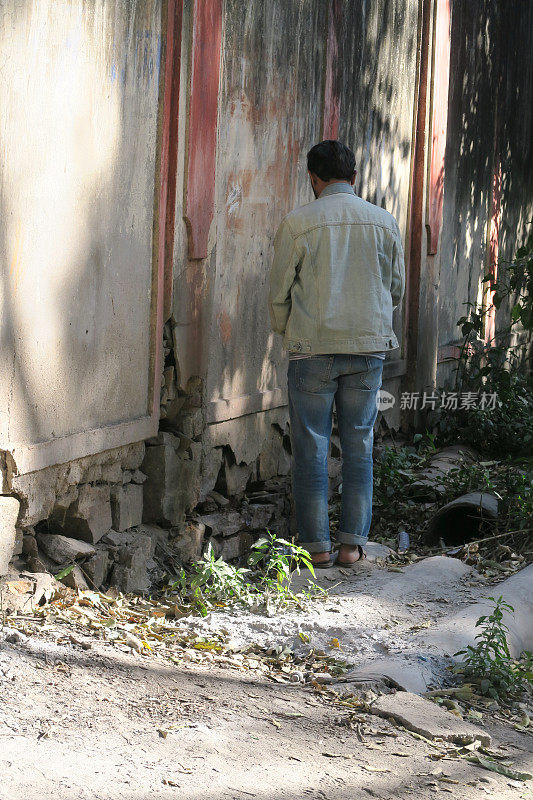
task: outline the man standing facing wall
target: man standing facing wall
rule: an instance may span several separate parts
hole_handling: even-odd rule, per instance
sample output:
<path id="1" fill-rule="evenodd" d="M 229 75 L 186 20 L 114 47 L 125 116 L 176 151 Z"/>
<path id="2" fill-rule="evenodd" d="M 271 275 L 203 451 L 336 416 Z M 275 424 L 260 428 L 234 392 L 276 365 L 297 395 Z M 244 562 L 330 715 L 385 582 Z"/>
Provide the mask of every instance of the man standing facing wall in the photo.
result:
<path id="1" fill-rule="evenodd" d="M 372 516 L 373 473 L 373 428 L 377 415 L 377 396 L 381 383 L 385 353 L 400 346 L 392 327 L 392 312 L 403 300 L 405 285 L 404 255 L 398 223 L 390 213 L 358 197 L 353 190 L 356 175 L 354 153 L 339 141 L 327 140 L 316 145 L 308 152 L 307 165 L 315 200 L 290 212 L 282 221 L 276 235 L 270 280 L 269 309 L 272 329 L 283 336 L 283 347 L 289 352 L 288 379 L 289 409 L 292 452 L 292 484 L 299 543 L 312 554 L 313 565 L 326 568 L 334 563 L 329 530 L 327 458 L 335 403 L 342 454 L 342 492 L 341 513 L 337 540 L 340 544 L 336 565 L 350 566 L 365 557 L 363 547 L 367 540 Z"/>

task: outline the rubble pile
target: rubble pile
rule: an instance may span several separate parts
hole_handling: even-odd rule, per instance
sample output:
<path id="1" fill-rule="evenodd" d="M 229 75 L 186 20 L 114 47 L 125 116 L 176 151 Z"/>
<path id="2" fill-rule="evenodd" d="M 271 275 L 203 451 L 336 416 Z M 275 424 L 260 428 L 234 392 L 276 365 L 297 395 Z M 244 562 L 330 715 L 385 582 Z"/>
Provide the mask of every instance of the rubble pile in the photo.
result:
<path id="1" fill-rule="evenodd" d="M 138 492 L 145 480 L 144 474 L 137 469 L 132 482 L 110 488 L 103 485 L 83 485 L 74 501 L 55 507 L 49 519 L 23 530 L 20 552 L 12 563 L 6 581 L 27 580 L 37 575 L 52 575 L 65 585 L 76 590 L 106 590 L 112 587 L 122 592 L 148 592 L 174 571 L 199 559 L 210 543 L 218 556 L 228 560 L 244 556 L 254 541 L 269 528 L 279 536 L 289 536 L 290 506 L 287 491 L 287 479 L 267 481 L 238 499 L 230 499 L 213 490 L 193 512 L 176 525 L 160 525 L 142 522 L 142 496 Z"/>

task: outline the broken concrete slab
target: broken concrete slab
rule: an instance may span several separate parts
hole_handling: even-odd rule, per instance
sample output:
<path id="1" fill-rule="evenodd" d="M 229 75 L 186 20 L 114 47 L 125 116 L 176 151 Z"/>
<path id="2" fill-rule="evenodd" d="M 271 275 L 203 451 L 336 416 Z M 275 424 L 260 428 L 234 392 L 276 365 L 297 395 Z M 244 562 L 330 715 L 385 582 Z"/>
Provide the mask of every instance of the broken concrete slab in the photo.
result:
<path id="1" fill-rule="evenodd" d="M 378 559 L 386 559 L 393 550 L 389 547 L 378 542 L 368 541 L 364 548 L 367 557 L 366 560 L 370 562 L 374 562 Z"/>
<path id="2" fill-rule="evenodd" d="M 201 481 L 199 499 L 201 501 L 205 500 L 209 492 L 214 489 L 221 468 L 223 457 L 223 453 L 222 448 L 218 447 L 212 448 L 204 448 L 202 456 L 201 473 Z"/>
<path id="3" fill-rule="evenodd" d="M 247 527 L 246 521 L 240 513 L 236 511 L 222 511 L 209 514 L 200 515 L 198 519 L 204 526 L 210 530 L 211 534 L 215 537 L 225 537 L 230 536 Z"/>
<path id="4" fill-rule="evenodd" d="M 78 486 L 72 486 L 65 492 L 58 496 L 55 503 L 52 511 L 49 517 L 50 521 L 57 525 L 63 529 L 65 526 L 65 521 L 70 509 L 78 498 Z"/>
<path id="5" fill-rule="evenodd" d="M 206 527 L 201 521 L 185 523 L 171 530 L 171 537 L 170 546 L 175 553 L 182 564 L 189 564 L 198 560 L 201 557 Z"/>
<path id="6" fill-rule="evenodd" d="M 146 550 L 146 556 L 147 560 L 152 559 L 159 536 L 157 535 L 164 529 L 151 525 L 145 524 L 125 531 L 120 532 L 113 530 L 109 531 L 102 539 L 102 544 L 109 545 L 113 548 L 117 549 L 124 548 L 131 548 L 136 549 L 140 546 Z"/>
<path id="7" fill-rule="evenodd" d="M 228 506 L 230 500 L 214 490 L 211 490 L 208 494 L 208 498 L 211 498 L 215 502 L 217 506 L 222 508 Z"/>
<path id="8" fill-rule="evenodd" d="M 272 425 L 276 425 L 280 429 L 285 431 L 288 417 L 288 408 L 282 406 L 278 408 L 266 410 L 258 414 L 248 414 L 206 426 L 203 436 L 205 447 L 227 447 L 232 453 L 237 464 L 247 463 L 251 465 L 258 457 L 271 430 Z"/>
<path id="9" fill-rule="evenodd" d="M 281 448 L 278 464 L 278 474 L 284 476 L 288 476 L 290 472 L 292 467 L 291 460 L 291 456 L 289 452 L 283 447 Z"/>
<path id="10" fill-rule="evenodd" d="M 144 505 L 143 510 L 143 521 L 156 523 L 165 527 L 171 527 L 177 525 L 184 519 L 186 512 L 192 510 L 198 502 L 200 491 L 200 457 L 202 446 L 199 442 L 192 442 L 189 451 L 180 451 L 180 438 L 164 431 L 156 438 L 157 444 L 147 447 L 142 469 L 147 478 L 143 486 Z"/>
<path id="11" fill-rule="evenodd" d="M 19 523 L 24 526 L 30 526 L 49 517 L 56 501 L 56 493 L 55 483 L 57 479 L 57 468 L 50 468 L 36 472 L 14 476 L 12 480 L 12 489 L 23 502 L 23 512 Z"/>
<path id="12" fill-rule="evenodd" d="M 148 569 L 151 560 L 152 544 L 149 536 L 141 534 L 134 534 L 128 543 L 118 548 L 116 554 L 118 560 L 114 567 L 111 575 L 110 584 L 124 592 L 148 591 L 150 584 Z M 121 536 L 127 536 L 126 532 Z"/>
<path id="13" fill-rule="evenodd" d="M 122 468 L 120 462 L 112 462 L 101 467 L 101 481 L 108 483 L 118 483 L 122 482 Z"/>
<path id="14" fill-rule="evenodd" d="M 140 525 L 142 522 L 143 500 L 143 486 L 132 483 L 125 484 L 111 488 L 111 509 L 113 530 L 124 531 L 130 528 Z"/>
<path id="15" fill-rule="evenodd" d="M 140 468 L 145 454 L 145 444 L 143 441 L 134 443 L 128 445 L 115 451 L 120 459 L 123 469 L 135 470 Z"/>
<path id="16" fill-rule="evenodd" d="M 6 494 L 16 495 L 22 502 L 22 514 L 19 522 L 22 527 L 34 525 L 50 517 L 58 499 L 63 502 L 65 497 L 74 487 L 102 480 L 103 470 L 114 464 L 121 464 L 123 469 L 132 470 L 138 469 L 144 455 L 144 441 L 79 458 L 71 462 L 51 466 L 35 472 L 17 475 L 11 467 L 8 471 L 8 480 L 4 490 Z M 118 470 L 112 466 L 113 471 L 118 477 Z"/>
<path id="17" fill-rule="evenodd" d="M 280 453 L 283 447 L 283 441 L 282 434 L 278 427 L 273 425 L 264 443 L 258 458 L 257 478 L 261 481 L 267 480 L 277 475 L 279 471 L 279 467 Z"/>
<path id="18" fill-rule="evenodd" d="M 254 536 L 248 532 L 242 531 L 231 536 L 221 539 L 209 538 L 207 545 L 211 543 L 216 557 L 228 561 L 241 557 L 248 553 L 254 541 Z"/>
<path id="19" fill-rule="evenodd" d="M 124 532 L 118 532 L 111 528 L 104 536 L 101 541 L 101 545 L 108 544 L 117 547 L 121 546 L 124 542 Z"/>
<path id="20" fill-rule="evenodd" d="M 195 439 L 201 436 L 205 426 L 205 420 L 204 413 L 202 408 L 193 408 L 181 412 L 179 418 L 179 428 L 183 431 L 184 435 L 191 439 Z"/>
<path id="21" fill-rule="evenodd" d="M 494 605 L 490 601 L 472 604 L 451 616 L 445 617 L 429 630 L 421 630 L 416 633 L 416 653 L 402 656 L 391 656 L 374 659 L 345 675 L 345 681 L 383 678 L 392 679 L 397 685 L 410 692 L 422 693 L 444 677 L 445 669 L 454 653 L 477 644 L 476 635 L 480 632 L 476 624 L 481 615 L 489 613 Z M 503 619 L 509 630 L 507 638 L 511 655 L 516 658 L 523 650 L 533 650 L 533 564 L 498 585 L 498 593 L 516 609 L 513 614 L 505 612 Z M 461 582 L 465 565 L 454 559 L 446 559 L 446 563 L 441 566 L 443 557 L 436 557 L 407 568 L 405 574 L 389 582 L 386 592 L 386 600 L 394 599 L 390 590 L 394 588 L 394 596 L 399 599 L 403 596 L 440 594 L 448 578 L 448 586 L 451 581 Z M 426 572 L 422 567 L 432 561 Z M 414 573 L 416 577 L 412 582 L 410 576 Z M 459 567 L 450 564 L 455 561 Z M 425 574 L 427 582 L 422 580 Z"/>
<path id="22" fill-rule="evenodd" d="M 110 561 L 108 550 L 98 547 L 95 554 L 88 559 L 84 564 L 84 569 L 94 587 L 100 588 L 106 580 L 109 569 Z"/>
<path id="23" fill-rule="evenodd" d="M 231 496 L 243 493 L 252 475 L 253 467 L 253 463 L 236 463 L 231 453 L 225 452 L 223 460 L 223 481 L 225 489 L 227 495 Z"/>
<path id="24" fill-rule="evenodd" d="M 246 521 L 247 526 L 252 530 L 262 530 L 267 528 L 272 521 L 278 510 L 278 506 L 274 504 L 255 504 L 251 503 L 243 508 L 243 516 Z"/>
<path id="25" fill-rule="evenodd" d="M 80 486 L 78 498 L 69 508 L 65 515 L 62 527 L 65 535 L 94 544 L 99 541 L 102 537 L 112 526 L 110 495 L 110 486 L 85 484 Z"/>
<path id="26" fill-rule="evenodd" d="M 9 562 L 14 552 L 16 537 L 16 524 L 18 519 L 20 508 L 20 503 L 18 499 L 14 497 L 0 496 L 0 576 L 7 573 Z"/>
<path id="27" fill-rule="evenodd" d="M 31 573 L 39 573 L 52 572 L 56 571 L 58 566 L 41 551 L 37 557 L 31 556 L 27 558 L 26 563 L 27 571 Z"/>
<path id="28" fill-rule="evenodd" d="M 89 543 L 83 541 L 57 534 L 39 533 L 37 536 L 38 543 L 46 555 L 50 557 L 56 564 L 62 564 L 94 555 L 96 551 L 95 547 Z"/>
<path id="29" fill-rule="evenodd" d="M 445 556 L 433 556 L 405 568 L 405 572 L 391 580 L 387 585 L 385 591 L 388 599 L 403 600 L 417 590 L 423 590 L 426 594 L 437 596 L 447 589 L 451 583 L 456 583 L 462 581 L 466 575 L 472 572 L 472 568 L 457 559 Z"/>
<path id="30" fill-rule="evenodd" d="M 152 557 L 158 547 L 165 547 L 168 543 L 170 533 L 168 529 L 152 524 L 141 524 L 130 533 L 132 533 L 144 535 L 149 537 L 151 545 L 150 557 Z"/>
<path id="31" fill-rule="evenodd" d="M 342 683 L 357 682 L 372 680 L 382 681 L 387 680 L 392 684 L 406 691 L 421 694 L 425 693 L 436 678 L 429 659 L 422 659 L 414 657 L 398 657 L 393 656 L 374 659 L 345 674 Z"/>
<path id="32" fill-rule="evenodd" d="M 23 551 L 23 530 L 20 528 L 16 528 L 14 545 L 13 546 L 13 556 L 21 555 Z"/>
<path id="33" fill-rule="evenodd" d="M 75 565 L 71 571 L 63 578 L 60 579 L 60 582 L 69 587 L 77 591 L 85 591 L 89 589 L 88 585 L 82 570 L 78 565 Z"/>
<path id="34" fill-rule="evenodd" d="M 371 713 L 387 718 L 391 717 L 406 728 L 431 740 L 437 739 L 465 745 L 477 741 L 484 747 L 490 747 L 491 739 L 488 733 L 474 725 L 459 719 L 434 703 L 413 693 L 400 691 L 395 693 L 379 697 L 371 706 Z"/>
<path id="35" fill-rule="evenodd" d="M 35 532 L 31 527 L 31 529 L 27 529 L 23 532 L 22 553 L 28 557 L 38 557 L 38 547 Z"/>

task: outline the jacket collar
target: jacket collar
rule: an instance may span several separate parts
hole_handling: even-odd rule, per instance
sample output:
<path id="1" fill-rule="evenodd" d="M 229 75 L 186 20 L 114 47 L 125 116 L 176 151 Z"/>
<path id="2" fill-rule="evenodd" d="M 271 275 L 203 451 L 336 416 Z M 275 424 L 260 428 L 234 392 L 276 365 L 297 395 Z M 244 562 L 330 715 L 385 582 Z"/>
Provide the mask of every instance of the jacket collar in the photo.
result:
<path id="1" fill-rule="evenodd" d="M 339 193 L 344 193 L 355 194 L 354 189 L 349 183 L 345 182 L 336 182 L 338 183 L 333 183 L 325 187 L 321 193 L 318 199 L 334 194 Z"/>

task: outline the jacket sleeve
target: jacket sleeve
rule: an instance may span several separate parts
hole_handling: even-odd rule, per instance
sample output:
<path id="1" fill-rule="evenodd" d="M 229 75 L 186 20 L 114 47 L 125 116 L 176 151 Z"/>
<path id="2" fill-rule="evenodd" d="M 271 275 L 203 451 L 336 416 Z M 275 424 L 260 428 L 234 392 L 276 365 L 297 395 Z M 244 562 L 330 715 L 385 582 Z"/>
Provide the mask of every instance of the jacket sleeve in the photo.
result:
<path id="1" fill-rule="evenodd" d="M 274 252 L 270 275 L 269 298 L 269 310 L 272 330 L 283 336 L 291 309 L 291 289 L 297 274 L 300 258 L 296 241 L 287 223 L 284 219 L 279 227 L 274 240 Z"/>
<path id="2" fill-rule="evenodd" d="M 405 269 L 404 254 L 400 231 L 397 225 L 395 225 L 395 232 L 392 256 L 392 268 L 391 289 L 392 303 L 393 309 L 400 305 L 404 296 L 405 286 Z"/>

